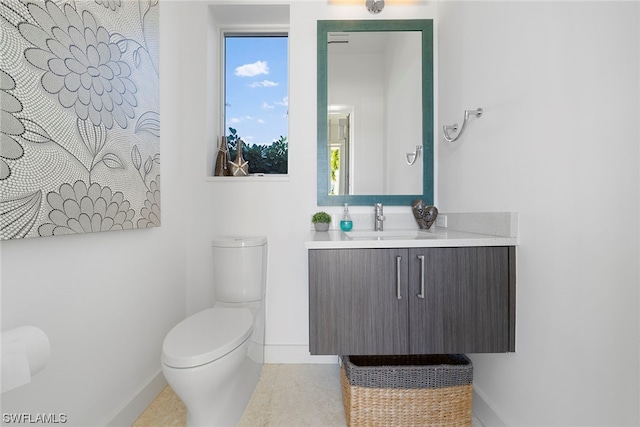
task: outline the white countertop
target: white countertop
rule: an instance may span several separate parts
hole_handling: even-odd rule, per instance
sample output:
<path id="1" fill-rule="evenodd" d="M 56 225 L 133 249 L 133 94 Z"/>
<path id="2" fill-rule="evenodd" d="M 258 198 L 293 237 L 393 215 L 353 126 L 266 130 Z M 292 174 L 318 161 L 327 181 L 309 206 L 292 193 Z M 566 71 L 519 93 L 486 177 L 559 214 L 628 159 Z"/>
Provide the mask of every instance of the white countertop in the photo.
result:
<path id="1" fill-rule="evenodd" d="M 432 231 L 420 231 L 428 236 L 414 238 L 410 237 L 391 237 L 363 239 L 359 238 L 352 238 L 340 230 L 332 230 L 325 232 L 319 232 L 311 231 L 305 243 L 305 249 L 337 249 L 360 248 L 383 248 L 428 247 L 497 246 L 517 246 L 517 237 L 512 237 L 474 233 L 437 228 Z"/>
<path id="2" fill-rule="evenodd" d="M 461 214 L 443 214 L 449 218 L 449 227 L 433 227 L 429 230 L 418 230 L 417 226 L 406 229 L 386 230 L 378 236 L 372 230 L 362 229 L 351 230 L 366 235 L 355 238 L 340 230 L 333 229 L 326 232 L 320 232 L 310 231 L 305 243 L 305 249 L 342 249 L 365 248 L 444 247 L 499 246 L 514 246 L 518 245 L 517 228 L 517 213 L 465 213 Z"/>

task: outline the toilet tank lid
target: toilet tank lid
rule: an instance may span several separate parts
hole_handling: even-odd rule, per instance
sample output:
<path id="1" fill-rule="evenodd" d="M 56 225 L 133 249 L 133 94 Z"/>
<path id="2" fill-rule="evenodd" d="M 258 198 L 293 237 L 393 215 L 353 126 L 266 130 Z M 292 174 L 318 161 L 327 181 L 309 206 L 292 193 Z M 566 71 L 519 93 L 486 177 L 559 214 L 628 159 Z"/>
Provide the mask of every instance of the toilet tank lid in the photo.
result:
<path id="1" fill-rule="evenodd" d="M 253 316 L 247 308 L 210 308 L 189 316 L 173 328 L 168 334 L 163 342 L 162 361 L 165 365 L 176 368 L 183 368 L 194 367 L 209 363 L 227 354 L 235 349 L 248 339 L 253 330 Z"/>
<path id="2" fill-rule="evenodd" d="M 217 237 L 213 239 L 212 244 L 215 247 L 227 247 L 231 248 L 246 247 L 251 247 L 262 246 L 267 243 L 267 238 L 262 236 L 246 237 L 231 237 L 233 236 L 226 237 Z"/>

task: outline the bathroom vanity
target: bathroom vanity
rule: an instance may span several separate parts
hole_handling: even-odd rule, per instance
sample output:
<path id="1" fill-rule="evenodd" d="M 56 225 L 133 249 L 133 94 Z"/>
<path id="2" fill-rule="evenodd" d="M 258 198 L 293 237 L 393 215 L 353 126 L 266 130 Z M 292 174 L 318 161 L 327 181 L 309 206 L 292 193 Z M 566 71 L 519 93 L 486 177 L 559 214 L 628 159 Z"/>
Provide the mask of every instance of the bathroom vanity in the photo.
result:
<path id="1" fill-rule="evenodd" d="M 384 231 L 370 231 L 383 228 L 370 222 L 374 215 L 359 224 L 354 218 L 354 231 L 311 232 L 305 244 L 309 261 L 309 341 L 311 355 L 363 355 L 498 352 L 515 351 L 515 264 L 517 237 L 517 213 L 463 213 L 449 215 L 449 224 L 431 231 L 419 231 L 411 214 L 395 223 L 402 226 L 391 230 L 392 219 L 387 215 Z M 318 133 L 317 206 L 384 204 L 409 207 L 417 198 L 430 206 L 434 201 L 434 125 L 433 20 L 323 20 L 317 22 L 317 91 Z M 335 152 L 342 163 L 336 170 L 331 168 L 330 155 Z M 394 46 L 371 55 L 370 46 Z M 350 123 L 351 114 L 358 109 L 358 122 Z M 385 69 L 385 74 L 377 77 L 370 70 Z M 357 50 L 362 37 L 367 51 Z M 384 66 L 370 66 L 372 58 Z M 419 145 L 407 146 L 406 141 L 415 141 Z M 354 149 L 362 141 L 364 146 Z"/>
<path id="2" fill-rule="evenodd" d="M 358 355 L 464 353 L 490 353 L 515 351 L 515 237 L 439 229 L 432 232 L 418 230 L 350 233 L 338 231 L 311 233 L 305 245 L 309 255 L 309 275 L 310 353 L 316 355 Z"/>

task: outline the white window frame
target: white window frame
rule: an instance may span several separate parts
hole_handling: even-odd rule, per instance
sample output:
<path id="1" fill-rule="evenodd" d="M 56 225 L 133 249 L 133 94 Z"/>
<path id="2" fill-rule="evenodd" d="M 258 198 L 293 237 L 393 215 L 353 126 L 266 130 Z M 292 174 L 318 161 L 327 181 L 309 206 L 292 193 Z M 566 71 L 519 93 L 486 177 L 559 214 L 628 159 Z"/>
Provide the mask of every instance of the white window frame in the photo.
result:
<path id="1" fill-rule="evenodd" d="M 219 85 L 219 92 L 220 96 L 219 101 L 220 112 L 219 117 L 219 138 L 227 135 L 226 120 L 226 38 L 226 34 L 239 35 L 243 35 L 256 37 L 263 36 L 286 36 L 289 44 L 289 26 L 249 26 L 245 25 L 239 26 L 232 25 L 219 28 L 219 40 L 220 44 L 219 49 L 220 52 L 218 68 L 220 74 Z M 290 122 L 288 117 L 287 122 L 287 139 L 288 143 L 287 162 L 287 174 L 253 174 L 243 178 L 242 181 L 246 181 L 252 178 L 262 181 L 268 180 L 273 181 L 289 181 L 291 152 L 291 148 L 289 136 L 290 128 Z M 290 48 L 287 51 L 287 97 L 289 97 L 290 89 Z M 210 177 L 215 180 L 225 179 L 238 181 L 236 177 Z"/>

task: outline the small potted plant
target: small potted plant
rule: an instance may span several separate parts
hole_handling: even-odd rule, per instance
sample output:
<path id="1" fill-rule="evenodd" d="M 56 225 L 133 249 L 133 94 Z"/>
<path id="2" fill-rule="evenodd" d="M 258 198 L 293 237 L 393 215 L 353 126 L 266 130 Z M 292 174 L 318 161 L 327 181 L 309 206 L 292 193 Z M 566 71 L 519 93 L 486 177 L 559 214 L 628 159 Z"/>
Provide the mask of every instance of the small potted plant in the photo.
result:
<path id="1" fill-rule="evenodd" d="M 325 212 L 321 211 L 314 214 L 312 218 L 312 222 L 314 225 L 316 231 L 327 231 L 331 222 L 331 216 Z"/>

